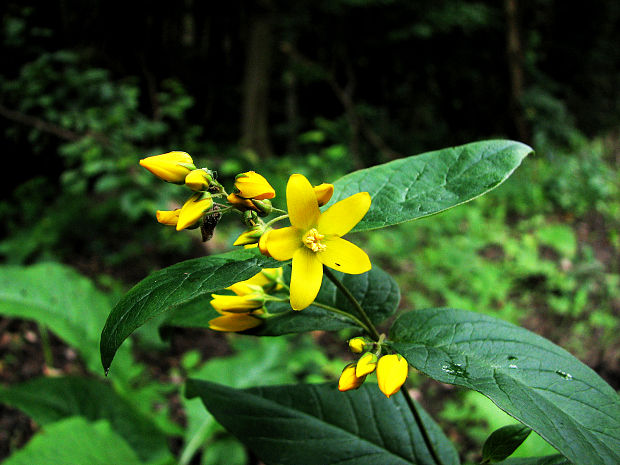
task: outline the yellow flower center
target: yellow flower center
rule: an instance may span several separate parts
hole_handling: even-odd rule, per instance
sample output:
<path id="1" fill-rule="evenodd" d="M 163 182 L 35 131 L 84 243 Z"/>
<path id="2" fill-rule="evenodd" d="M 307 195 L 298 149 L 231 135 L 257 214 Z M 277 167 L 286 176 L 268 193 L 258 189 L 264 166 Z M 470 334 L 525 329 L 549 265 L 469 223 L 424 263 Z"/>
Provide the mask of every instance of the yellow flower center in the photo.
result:
<path id="1" fill-rule="evenodd" d="M 305 246 L 312 250 L 314 252 L 320 252 L 326 249 L 326 245 L 320 242 L 325 236 L 321 234 L 314 228 L 312 228 L 304 235 L 302 240 Z"/>

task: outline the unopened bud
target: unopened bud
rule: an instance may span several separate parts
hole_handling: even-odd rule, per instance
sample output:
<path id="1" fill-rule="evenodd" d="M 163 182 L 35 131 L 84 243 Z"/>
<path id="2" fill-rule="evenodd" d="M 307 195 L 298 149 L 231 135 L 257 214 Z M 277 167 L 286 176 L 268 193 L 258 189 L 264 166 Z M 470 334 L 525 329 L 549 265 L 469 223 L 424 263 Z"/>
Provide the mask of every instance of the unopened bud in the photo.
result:
<path id="1" fill-rule="evenodd" d="M 367 343 L 366 339 L 362 337 L 357 337 L 350 339 L 348 344 L 351 351 L 355 353 L 362 353 L 366 347 Z"/>
<path id="2" fill-rule="evenodd" d="M 204 212 L 208 210 L 214 204 L 210 194 L 205 192 L 197 192 L 187 200 L 181 209 L 178 222 L 176 227 L 177 231 L 187 228 L 197 223 L 201 218 Z"/>
<path id="3" fill-rule="evenodd" d="M 236 240 L 233 244 L 234 246 L 238 246 L 252 244 L 257 244 L 260 238 L 264 231 L 264 226 L 260 225 L 256 225 L 251 229 L 242 233 Z"/>
<path id="4" fill-rule="evenodd" d="M 270 200 L 264 199 L 266 200 L 261 200 L 253 199 L 251 200 L 255 207 L 257 208 L 259 216 L 264 217 L 264 216 L 268 216 L 273 210 L 273 208 Z"/>
<path id="5" fill-rule="evenodd" d="M 193 163 L 191 156 L 185 152 L 174 151 L 169 153 L 148 157 L 139 161 L 140 165 L 144 167 L 161 179 L 168 182 L 179 184 L 183 184 L 187 175 L 192 171 L 196 169 Z"/>
<path id="6" fill-rule="evenodd" d="M 191 189 L 195 191 L 206 191 L 209 187 L 213 180 L 212 175 L 204 169 L 197 169 L 190 172 L 185 178 L 185 185 Z"/>

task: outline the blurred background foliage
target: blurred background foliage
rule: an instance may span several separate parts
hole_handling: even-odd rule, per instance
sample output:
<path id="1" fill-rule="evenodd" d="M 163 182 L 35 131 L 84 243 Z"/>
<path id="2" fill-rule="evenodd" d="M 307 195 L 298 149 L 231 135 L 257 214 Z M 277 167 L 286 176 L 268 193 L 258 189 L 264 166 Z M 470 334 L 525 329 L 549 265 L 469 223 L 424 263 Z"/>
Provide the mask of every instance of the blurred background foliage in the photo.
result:
<path id="1" fill-rule="evenodd" d="M 0 255 L 5 276 L 22 272 L 32 287 L 54 287 L 54 280 L 33 265 L 43 262 L 63 263 L 93 281 L 107 301 L 92 322 L 94 335 L 115 298 L 151 271 L 187 258 L 228 250 L 241 229 L 238 223 L 223 221 L 212 241 L 202 244 L 196 231 L 179 233 L 156 223 L 153 212 L 180 204 L 187 192 L 159 181 L 136 165 L 139 158 L 173 150 L 188 151 L 200 165 L 215 169 L 229 187 L 236 173 L 254 169 L 264 174 L 281 194 L 290 172 L 304 172 L 314 183 L 330 182 L 349 171 L 408 155 L 492 137 L 512 138 L 531 144 L 537 152 L 505 184 L 488 196 L 442 214 L 361 237 L 374 261 L 395 275 L 403 293 L 402 310 L 444 305 L 484 312 L 521 324 L 574 352 L 616 388 L 620 386 L 620 343 L 617 336 L 620 314 L 620 167 L 620 3 L 608 0 L 591 3 L 553 0 L 456 1 L 404 0 L 258 1 L 161 3 L 64 0 L 45 2 L 7 0 L 1 4 L 0 121 L 5 165 L 0 204 Z M 233 463 L 226 451 L 235 450 L 235 464 L 254 460 L 201 409 L 182 397 L 179 389 L 185 377 L 230 373 L 230 383 L 260 384 L 336 378 L 346 354 L 340 339 L 324 333 L 278 341 L 248 341 L 200 331 L 176 331 L 164 345 L 154 324 L 141 330 L 125 365 L 111 378 L 115 392 L 132 402 L 167 435 L 172 452 L 185 463 Z M 29 300 L 9 305 L 6 295 L 1 302 L 0 379 L 5 387 L 42 375 L 70 374 L 100 379 L 92 359 L 94 339 L 66 332 L 66 324 L 49 316 L 55 305 L 37 313 Z M 486 434 L 510 420 L 491 414 L 482 399 L 420 378 L 416 382 L 423 404 L 450 427 L 464 457 L 474 461 Z M 21 447 L 41 424 L 8 407 L 3 407 L 0 458 Z M 81 282 L 78 273 L 64 268 L 61 280 Z"/>

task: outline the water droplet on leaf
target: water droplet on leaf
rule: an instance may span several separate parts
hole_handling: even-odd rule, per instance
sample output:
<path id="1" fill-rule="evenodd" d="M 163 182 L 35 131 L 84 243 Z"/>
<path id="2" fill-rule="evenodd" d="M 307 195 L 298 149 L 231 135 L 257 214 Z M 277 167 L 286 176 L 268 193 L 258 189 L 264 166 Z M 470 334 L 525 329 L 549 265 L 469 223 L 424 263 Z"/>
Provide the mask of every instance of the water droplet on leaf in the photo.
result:
<path id="1" fill-rule="evenodd" d="M 556 374 L 567 380 L 571 380 L 573 378 L 571 374 L 560 370 L 556 370 Z"/>

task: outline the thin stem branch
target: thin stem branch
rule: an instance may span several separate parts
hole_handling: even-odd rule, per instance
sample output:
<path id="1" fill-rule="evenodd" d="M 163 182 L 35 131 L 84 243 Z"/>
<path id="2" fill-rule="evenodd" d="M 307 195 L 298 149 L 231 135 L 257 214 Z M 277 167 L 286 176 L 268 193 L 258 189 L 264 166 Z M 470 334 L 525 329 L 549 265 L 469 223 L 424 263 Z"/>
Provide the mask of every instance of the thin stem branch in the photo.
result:
<path id="1" fill-rule="evenodd" d="M 50 340 L 48 332 L 46 327 L 42 324 L 38 324 L 38 328 L 40 336 L 43 355 L 45 363 L 48 368 L 53 368 L 54 363 Z"/>
<path id="2" fill-rule="evenodd" d="M 324 273 L 347 298 L 353 305 L 355 307 L 366 327 L 370 336 L 376 341 L 378 341 L 380 337 L 379 333 L 361 305 L 349 290 L 341 281 L 337 279 L 330 269 L 324 266 Z"/>
<path id="3" fill-rule="evenodd" d="M 437 452 L 425 426 L 422 420 L 417 406 L 411 397 L 405 384 L 401 389 L 401 391 L 411 411 L 421 433 L 423 437 L 425 444 L 431 455 L 433 459 L 437 465 L 445 465 L 441 458 Z"/>
<path id="4" fill-rule="evenodd" d="M 370 330 L 363 322 L 353 315 L 347 312 L 331 306 L 320 303 L 315 301 L 311 305 L 322 308 L 334 313 L 345 316 L 353 321 L 358 324 L 361 328 L 370 333 Z"/>
<path id="5" fill-rule="evenodd" d="M 285 219 L 289 217 L 288 213 L 284 215 L 282 215 L 271 220 L 269 222 L 265 224 L 265 228 L 269 227 L 273 224 L 277 222 Z"/>

